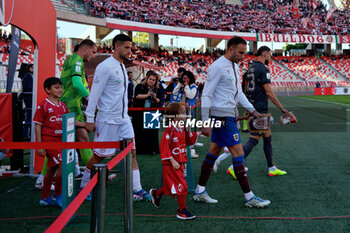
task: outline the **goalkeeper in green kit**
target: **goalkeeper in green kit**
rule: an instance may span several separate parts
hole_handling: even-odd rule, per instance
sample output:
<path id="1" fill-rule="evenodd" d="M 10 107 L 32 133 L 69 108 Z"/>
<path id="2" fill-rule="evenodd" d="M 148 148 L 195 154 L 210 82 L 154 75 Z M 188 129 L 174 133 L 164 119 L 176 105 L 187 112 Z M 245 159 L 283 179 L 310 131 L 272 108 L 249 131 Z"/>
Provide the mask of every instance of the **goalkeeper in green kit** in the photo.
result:
<path id="1" fill-rule="evenodd" d="M 84 62 L 88 62 L 95 57 L 95 53 L 97 52 L 97 47 L 93 41 L 87 39 L 82 41 L 79 45 L 78 51 L 67 58 L 63 66 L 61 74 L 61 78 L 63 85 L 63 93 L 61 99 L 67 106 L 70 112 L 74 112 L 77 121 L 85 122 L 85 116 L 83 112 L 82 105 L 82 98 L 88 99 L 89 91 L 84 69 Z M 76 129 L 76 140 L 79 142 L 89 142 L 88 134 L 85 128 L 80 127 Z M 92 149 L 80 149 L 80 154 L 83 161 L 86 164 L 92 155 Z"/>

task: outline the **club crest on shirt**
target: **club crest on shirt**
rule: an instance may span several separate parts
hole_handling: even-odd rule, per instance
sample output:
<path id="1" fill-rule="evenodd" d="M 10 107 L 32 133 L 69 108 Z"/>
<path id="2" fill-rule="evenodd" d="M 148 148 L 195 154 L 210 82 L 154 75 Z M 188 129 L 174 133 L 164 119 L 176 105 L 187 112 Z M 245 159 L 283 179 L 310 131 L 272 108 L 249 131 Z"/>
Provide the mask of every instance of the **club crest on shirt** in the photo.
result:
<path id="1" fill-rule="evenodd" d="M 230 82 L 232 82 L 234 80 L 232 76 L 225 76 L 226 79 Z"/>
<path id="2" fill-rule="evenodd" d="M 234 134 L 233 137 L 235 141 L 238 141 L 239 140 L 239 136 L 238 133 L 236 134 Z"/>
<path id="3" fill-rule="evenodd" d="M 53 111 L 52 107 L 51 109 L 50 107 L 48 110 L 49 113 L 52 113 Z"/>
<path id="4" fill-rule="evenodd" d="M 179 141 L 177 137 L 174 137 L 173 140 L 173 142 L 178 142 Z"/>

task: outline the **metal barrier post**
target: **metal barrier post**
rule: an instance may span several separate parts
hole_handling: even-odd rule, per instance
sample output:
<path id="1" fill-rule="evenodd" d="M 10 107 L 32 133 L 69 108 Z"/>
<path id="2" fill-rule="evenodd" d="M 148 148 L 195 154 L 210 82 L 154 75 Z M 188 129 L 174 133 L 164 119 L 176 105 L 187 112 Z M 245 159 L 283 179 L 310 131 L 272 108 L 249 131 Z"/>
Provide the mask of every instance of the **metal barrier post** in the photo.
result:
<path id="1" fill-rule="evenodd" d="M 124 191 L 124 232 L 127 233 L 133 233 L 133 189 L 132 158 L 132 152 L 130 151 L 126 157 L 124 159 Z M 128 143 L 128 142 L 132 141 L 130 139 L 126 139 L 121 142 L 120 145 L 121 150 L 123 150 L 127 147 Z"/>
<path id="2" fill-rule="evenodd" d="M 104 231 L 104 224 L 105 208 L 106 194 L 107 174 L 108 170 L 106 164 L 94 164 L 91 171 L 91 177 L 93 177 L 97 172 L 98 174 L 98 181 L 92 192 L 91 216 L 91 233 L 103 233 Z"/>

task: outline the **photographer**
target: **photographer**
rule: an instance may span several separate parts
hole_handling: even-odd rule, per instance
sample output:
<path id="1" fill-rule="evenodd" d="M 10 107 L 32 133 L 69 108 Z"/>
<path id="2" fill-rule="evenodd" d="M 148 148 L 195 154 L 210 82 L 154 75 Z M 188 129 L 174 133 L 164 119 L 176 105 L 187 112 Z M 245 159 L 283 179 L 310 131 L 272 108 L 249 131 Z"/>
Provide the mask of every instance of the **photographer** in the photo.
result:
<path id="1" fill-rule="evenodd" d="M 185 71 L 179 79 L 178 86 L 177 84 L 175 88 L 173 91 L 173 98 L 174 102 L 180 102 L 183 100 L 185 101 L 187 105 L 191 107 L 195 105 L 197 96 L 198 94 L 198 88 L 196 84 L 195 83 L 195 78 L 192 72 L 188 71 Z"/>
<path id="2" fill-rule="evenodd" d="M 166 89 L 167 93 L 166 102 L 171 102 L 169 103 L 176 102 L 180 102 L 178 101 L 174 101 L 173 95 L 173 91 L 178 83 L 179 79 L 186 70 L 185 68 L 181 67 L 177 70 L 177 72 L 178 76 L 171 79 L 171 80 L 167 88 Z"/>
<path id="3" fill-rule="evenodd" d="M 132 120 L 135 133 L 135 137 L 137 148 L 137 153 L 142 154 L 155 154 L 159 153 L 158 133 L 158 129 L 143 129 L 143 111 L 135 111 L 132 115 Z M 133 106 L 138 107 L 144 108 L 157 107 L 160 102 L 161 96 L 158 86 L 159 81 L 159 77 L 157 73 L 153 72 L 148 72 L 145 80 L 136 86 L 135 90 Z"/>

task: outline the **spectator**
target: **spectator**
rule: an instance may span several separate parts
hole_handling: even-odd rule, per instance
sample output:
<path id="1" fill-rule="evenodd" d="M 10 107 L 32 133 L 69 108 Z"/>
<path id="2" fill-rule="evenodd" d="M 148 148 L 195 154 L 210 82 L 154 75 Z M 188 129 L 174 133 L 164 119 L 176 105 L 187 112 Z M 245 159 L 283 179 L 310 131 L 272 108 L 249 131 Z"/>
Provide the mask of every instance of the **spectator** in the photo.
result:
<path id="1" fill-rule="evenodd" d="M 132 107 L 133 96 L 134 88 L 133 79 L 133 75 L 132 71 L 128 71 L 128 81 L 129 79 L 128 86 L 128 106 L 131 107 Z"/>
<path id="2" fill-rule="evenodd" d="M 335 34 L 346 35 L 350 32 L 349 23 L 350 17 L 346 10 L 335 10 L 329 19 L 325 21 L 328 12 L 325 5 L 321 2 L 301 0 L 298 7 L 300 17 L 293 17 L 292 0 L 270 0 L 272 1 L 260 0 L 254 1 L 254 5 L 251 0 L 242 0 L 243 5 L 226 4 L 226 0 L 210 1 L 187 1 L 185 2 L 178 0 L 171 1 L 171 7 L 168 1 L 128 1 L 116 0 L 112 1 L 92 0 L 85 0 L 90 8 L 90 15 L 98 17 L 108 17 L 140 22 L 187 28 L 202 29 L 220 31 L 235 31 L 255 33 L 297 34 L 313 34 L 322 35 Z M 314 10 L 314 4 L 318 5 Z M 265 20 L 268 16 L 269 20 Z"/>
<path id="3" fill-rule="evenodd" d="M 31 120 L 32 116 L 32 101 L 33 81 L 33 64 L 29 64 L 27 68 L 27 72 L 24 76 L 22 80 L 22 89 L 23 93 L 22 94 L 24 103 L 27 110 L 25 113 L 25 123 L 23 135 L 25 138 L 30 137 Z"/>
<path id="4" fill-rule="evenodd" d="M 320 88 L 321 86 L 320 82 L 318 80 L 316 83 L 316 88 Z"/>
<path id="5" fill-rule="evenodd" d="M 158 87 L 159 77 L 155 72 L 149 72 L 144 81 L 136 86 L 134 96 L 134 107 L 148 108 L 153 107 L 157 107 L 160 102 L 161 95 Z M 137 147 L 138 153 L 145 154 L 155 154 L 159 153 L 158 133 L 158 129 L 143 129 L 143 124 L 144 120 L 142 111 L 136 111 L 133 115 L 133 124 L 135 131 L 135 136 Z"/>

